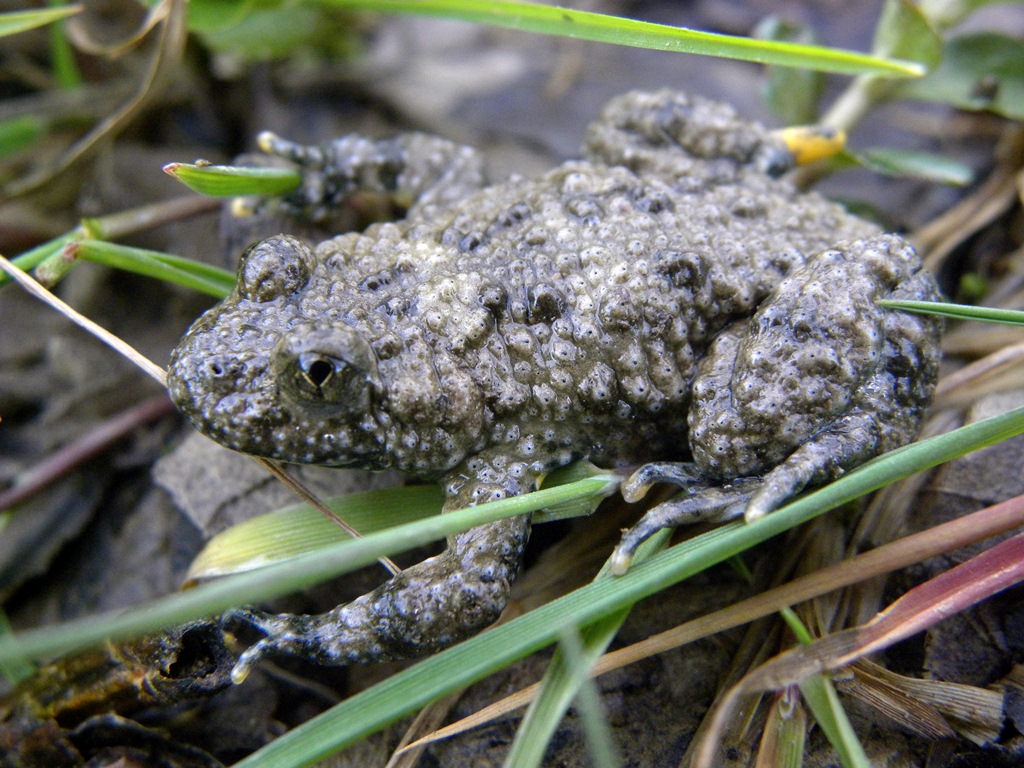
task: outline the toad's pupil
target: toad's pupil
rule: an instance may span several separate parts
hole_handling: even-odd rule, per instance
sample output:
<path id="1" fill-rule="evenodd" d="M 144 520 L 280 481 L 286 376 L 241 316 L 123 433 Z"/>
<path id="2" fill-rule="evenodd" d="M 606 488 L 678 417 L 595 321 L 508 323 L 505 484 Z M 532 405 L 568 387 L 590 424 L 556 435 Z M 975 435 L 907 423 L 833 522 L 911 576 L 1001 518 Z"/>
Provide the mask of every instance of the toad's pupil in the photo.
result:
<path id="1" fill-rule="evenodd" d="M 306 377 L 312 384 L 319 388 L 323 386 L 331 379 L 335 372 L 335 368 L 333 364 L 324 358 L 317 358 L 306 365 L 303 366 Z"/>

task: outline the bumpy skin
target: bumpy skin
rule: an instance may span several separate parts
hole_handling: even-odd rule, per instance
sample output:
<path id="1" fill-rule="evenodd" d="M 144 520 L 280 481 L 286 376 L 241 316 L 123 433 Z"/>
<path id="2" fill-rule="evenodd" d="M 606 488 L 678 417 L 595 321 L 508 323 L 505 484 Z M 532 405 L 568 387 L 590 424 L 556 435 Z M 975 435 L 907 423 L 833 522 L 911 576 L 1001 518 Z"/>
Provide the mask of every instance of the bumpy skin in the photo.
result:
<path id="1" fill-rule="evenodd" d="M 883 310 L 874 303 L 881 297 L 937 298 L 935 285 L 910 246 L 826 201 L 773 178 L 792 158 L 762 127 L 741 122 L 727 106 L 665 91 L 627 94 L 612 101 L 588 133 L 584 160 L 566 163 L 538 179 L 517 178 L 483 189 L 479 162 L 471 150 L 416 133 L 377 143 L 352 136 L 321 148 L 302 148 L 267 137 L 268 148 L 302 166 L 307 185 L 285 205 L 314 218 L 366 187 L 410 203 L 407 217 L 309 247 L 285 235 L 261 242 L 245 253 L 235 293 L 196 322 L 172 357 L 169 381 L 173 399 L 203 433 L 236 450 L 293 462 L 398 469 L 445 482 L 449 510 L 528 491 L 545 471 L 579 458 L 612 465 L 671 460 L 643 468 L 625 488 L 635 498 L 651 481 L 670 480 L 687 486 L 682 499 L 658 507 L 625 539 L 624 555 L 658 527 L 687 520 L 763 514 L 810 483 L 817 483 L 912 438 L 936 378 L 938 324 L 931 319 Z M 242 658 L 243 669 L 267 652 L 299 653 L 332 664 L 409 656 L 441 648 L 493 622 L 504 605 L 528 534 L 529 521 L 517 518 L 455 536 L 444 554 L 413 567 L 363 598 L 316 618 L 241 613 L 269 635 Z"/>

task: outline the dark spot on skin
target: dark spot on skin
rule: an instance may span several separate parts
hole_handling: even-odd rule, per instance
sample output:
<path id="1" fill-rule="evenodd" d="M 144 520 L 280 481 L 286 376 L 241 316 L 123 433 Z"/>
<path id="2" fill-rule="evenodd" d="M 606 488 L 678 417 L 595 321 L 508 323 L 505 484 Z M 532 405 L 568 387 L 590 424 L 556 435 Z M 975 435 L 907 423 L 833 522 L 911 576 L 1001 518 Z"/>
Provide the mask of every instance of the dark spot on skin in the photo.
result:
<path id="1" fill-rule="evenodd" d="M 387 192 L 392 192 L 396 190 L 398 186 L 398 178 L 405 165 L 404 159 L 400 157 L 398 158 L 393 158 L 381 166 L 378 177 L 381 184 Z"/>
<path id="2" fill-rule="evenodd" d="M 595 199 L 588 197 L 575 197 L 566 201 L 565 206 L 567 212 L 578 219 L 583 223 L 590 226 L 598 224 L 603 216 L 604 212 L 600 205 Z"/>
<path id="3" fill-rule="evenodd" d="M 565 309 L 565 301 L 559 290 L 551 284 L 539 284 L 529 289 L 528 294 L 529 303 L 528 314 L 528 323 L 547 323 L 561 316 Z"/>
<path id="4" fill-rule="evenodd" d="M 403 346 L 401 340 L 393 334 L 386 334 L 376 341 L 373 345 L 373 349 L 379 360 L 387 360 L 392 358 L 399 354 Z"/>
<path id="5" fill-rule="evenodd" d="M 674 205 L 666 189 L 646 186 L 634 192 L 633 199 L 633 203 L 636 210 L 643 212 L 655 214 L 674 210 Z"/>
<path id="6" fill-rule="evenodd" d="M 507 308 L 508 302 L 508 291 L 500 284 L 493 283 L 482 286 L 479 295 L 478 300 L 480 304 L 491 312 L 496 318 L 500 318 Z"/>
<path id="7" fill-rule="evenodd" d="M 652 263 L 655 271 L 669 277 L 674 285 L 678 287 L 687 286 L 697 286 L 705 281 L 708 266 L 707 261 L 698 254 L 694 252 L 667 250 L 659 250 L 652 255 Z"/>
<path id="8" fill-rule="evenodd" d="M 482 233 L 478 232 L 471 232 L 466 235 L 459 241 L 458 246 L 459 250 L 466 252 L 472 251 L 479 247 L 484 241 L 484 237 Z"/>
<path id="9" fill-rule="evenodd" d="M 367 277 L 359 284 L 359 289 L 367 291 L 376 291 L 391 284 L 393 280 L 393 273 L 389 270 L 383 270 Z"/>
<path id="10" fill-rule="evenodd" d="M 498 236 L 529 219 L 531 215 L 530 208 L 521 202 L 507 208 L 507 209 L 497 216 L 485 230 L 488 237 L 493 237 Z"/>

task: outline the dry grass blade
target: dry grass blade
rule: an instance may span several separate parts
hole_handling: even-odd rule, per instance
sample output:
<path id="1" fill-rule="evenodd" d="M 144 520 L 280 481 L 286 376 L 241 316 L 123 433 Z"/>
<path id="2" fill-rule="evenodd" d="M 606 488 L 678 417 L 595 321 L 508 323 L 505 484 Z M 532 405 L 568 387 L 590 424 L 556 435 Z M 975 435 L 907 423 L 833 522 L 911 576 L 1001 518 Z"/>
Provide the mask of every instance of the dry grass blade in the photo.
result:
<path id="1" fill-rule="evenodd" d="M 897 685 L 855 665 L 849 677 L 838 677 L 834 682 L 838 690 L 869 705 L 873 709 L 923 738 L 931 741 L 953 738 L 956 734 L 949 722 L 934 708 L 916 698 Z"/>
<path id="2" fill-rule="evenodd" d="M 1024 496 L 1020 496 L 922 532 L 908 536 L 758 595 L 711 614 L 693 620 L 634 644 L 604 655 L 592 669 L 592 676 L 603 674 L 660 653 L 774 613 L 781 609 L 908 566 L 926 559 L 994 536 L 1024 525 Z M 408 749 L 451 737 L 495 719 L 530 703 L 539 689 L 539 684 L 534 684 L 496 702 L 409 745 Z"/>
<path id="3" fill-rule="evenodd" d="M 1003 143 L 998 153 L 1001 162 L 989 177 L 971 194 L 937 218 L 914 232 L 912 242 L 926 254 L 925 266 L 936 272 L 951 251 L 965 239 L 1006 212 L 1018 198 L 1017 177 L 1024 160 L 1024 130 L 1017 128 Z"/>
<path id="4" fill-rule="evenodd" d="M 166 371 L 151 361 L 121 339 L 78 312 L 64 302 L 5 258 L 0 255 L 0 269 L 31 294 L 56 310 L 128 359 L 157 381 L 162 387 L 166 388 Z"/>
<path id="5" fill-rule="evenodd" d="M 130 408 L 100 424 L 100 426 L 58 450 L 17 478 L 12 486 L 0 492 L 0 511 L 4 511 L 22 503 L 36 494 L 52 486 L 54 482 L 89 460 L 99 455 L 141 426 L 171 413 L 174 409 L 166 395 L 159 395 Z"/>
<path id="6" fill-rule="evenodd" d="M 76 142 L 55 164 L 28 175 L 4 189 L 3 196 L 12 198 L 34 190 L 87 155 L 101 139 L 119 130 L 140 110 L 156 91 L 160 81 L 181 57 L 187 38 L 187 0 L 162 0 L 161 5 L 166 5 L 158 42 L 148 68 L 130 100 L 97 124 L 83 137 Z"/>
<path id="7" fill-rule="evenodd" d="M 504 715 L 526 706 L 533 701 L 540 689 L 540 683 L 535 683 L 481 709 L 468 716 L 441 728 L 413 742 L 401 747 L 395 754 L 399 755 L 411 753 L 416 754 L 429 744 L 451 738 L 498 719 Z"/>
<path id="8" fill-rule="evenodd" d="M 1024 364 L 1024 343 L 1018 343 L 998 350 L 978 360 L 943 378 L 939 383 L 934 396 L 934 408 L 939 408 L 968 405 L 984 395 L 1019 387 L 1021 379 L 1021 368 Z"/>
<path id="9" fill-rule="evenodd" d="M 122 55 L 136 45 L 160 23 L 165 20 L 170 10 L 170 3 L 165 1 L 157 3 L 151 7 L 139 26 L 124 38 L 113 42 L 104 42 L 96 39 L 87 27 L 87 23 L 80 17 L 71 20 L 66 26 L 68 37 L 80 51 L 91 55 L 115 58 Z"/>
<path id="10" fill-rule="evenodd" d="M 83 238 L 111 240 L 169 223 L 183 220 L 198 215 L 219 211 L 221 201 L 189 194 L 181 197 L 169 199 L 110 214 L 83 220 Z"/>
<path id="11" fill-rule="evenodd" d="M 416 734 L 434 732 L 463 694 L 461 690 L 433 702 L 421 710 L 407 729 L 384 768 L 414 768 L 418 765 L 424 749 L 430 741 L 414 741 Z"/>
<path id="12" fill-rule="evenodd" d="M 940 680 L 905 677 L 867 659 L 859 661 L 851 667 L 856 679 L 861 680 L 869 678 L 901 694 L 900 707 L 895 714 L 898 722 L 905 722 L 905 704 L 913 702 L 920 706 L 926 706 L 938 713 L 960 734 L 979 745 L 993 742 L 999 735 L 1003 725 L 1003 696 L 999 691 Z"/>
<path id="13" fill-rule="evenodd" d="M 318 511 L 345 531 L 354 538 L 361 538 L 362 534 L 328 507 L 314 494 L 296 479 L 286 472 L 282 466 L 276 462 L 260 457 L 251 457 L 303 501 Z M 377 560 L 392 575 L 396 575 L 402 571 L 389 557 L 382 557 Z"/>
<path id="14" fill-rule="evenodd" d="M 843 667 L 864 656 L 878 651 L 932 626 L 940 621 L 1024 580 L 1024 534 L 1017 535 L 911 590 L 863 626 L 834 634 L 782 654 L 748 675 L 729 692 L 713 715 L 710 734 L 720 733 L 731 711 L 741 697 L 747 694 L 777 689 L 796 683 L 811 676 Z M 695 766 L 713 766 L 716 759 L 717 739 L 709 736 L 700 746 Z M 1024 498 L 1018 496 L 1014 501 L 1019 507 Z"/>

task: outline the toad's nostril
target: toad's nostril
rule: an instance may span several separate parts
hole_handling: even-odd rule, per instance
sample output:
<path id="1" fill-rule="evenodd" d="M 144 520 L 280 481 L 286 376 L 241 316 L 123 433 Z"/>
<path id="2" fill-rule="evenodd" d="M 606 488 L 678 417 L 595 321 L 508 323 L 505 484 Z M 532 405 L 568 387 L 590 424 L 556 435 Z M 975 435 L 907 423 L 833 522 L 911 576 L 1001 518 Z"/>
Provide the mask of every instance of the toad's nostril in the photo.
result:
<path id="1" fill-rule="evenodd" d="M 203 361 L 199 367 L 199 373 L 206 380 L 212 382 L 227 382 L 236 381 L 246 373 L 246 362 L 227 356 L 213 356 Z"/>

